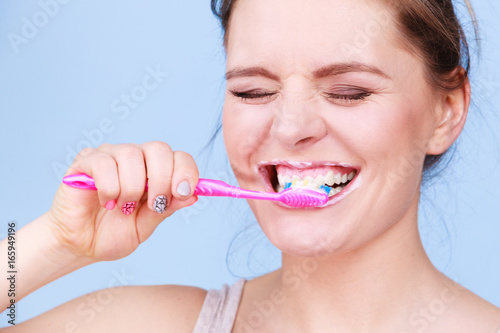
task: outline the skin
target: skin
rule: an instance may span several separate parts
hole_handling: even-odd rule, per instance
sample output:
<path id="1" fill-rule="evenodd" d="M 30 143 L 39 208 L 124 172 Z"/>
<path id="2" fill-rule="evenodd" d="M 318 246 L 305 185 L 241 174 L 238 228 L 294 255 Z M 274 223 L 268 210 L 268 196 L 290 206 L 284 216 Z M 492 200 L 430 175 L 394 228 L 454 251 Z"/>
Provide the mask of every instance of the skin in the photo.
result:
<path id="1" fill-rule="evenodd" d="M 477 326 L 477 317 L 463 323 L 460 312 L 470 306 L 487 306 L 462 289 L 440 316 L 410 317 L 449 289 L 459 288 L 432 266 L 424 250 L 418 233 L 417 216 L 422 167 L 425 155 L 442 153 L 452 144 L 462 129 L 468 109 L 470 89 L 468 83 L 454 92 L 440 93 L 426 80 L 424 63 L 401 46 L 395 23 L 385 19 L 388 14 L 386 7 L 363 1 L 315 1 L 314 6 L 302 1 L 255 1 L 240 1 L 230 23 L 227 53 L 228 80 L 223 122 L 225 142 L 230 161 L 242 187 L 266 191 L 266 182 L 255 167 L 263 161 L 286 160 L 305 162 L 326 161 L 345 163 L 356 167 L 362 177 L 359 187 L 337 204 L 322 209 L 297 211 L 270 202 L 252 201 L 250 205 L 265 234 L 283 253 L 282 269 L 248 283 L 237 320 L 236 331 L 251 327 L 257 331 L 276 331 L 277 326 L 288 332 L 322 332 L 333 328 L 340 332 L 378 331 L 383 332 L 417 331 L 423 329 L 455 332 Z M 350 52 L 341 46 L 351 44 L 370 22 L 380 26 L 380 32 L 370 37 L 360 52 Z M 339 71 L 324 77 L 317 76 L 318 69 L 333 65 L 342 68 L 348 63 L 356 70 Z M 267 303 L 270 318 L 262 320 L 255 316 L 255 301 Z M 349 100 L 352 96 L 367 91 L 372 94 L 361 100 Z M 257 94 L 258 98 L 244 99 L 240 93 Z M 272 301 L 273 290 L 285 299 Z M 497 308 L 488 314 L 499 322 Z M 357 66 L 376 67 L 382 74 Z M 345 97 L 328 98 L 329 93 Z M 249 137 L 253 145 L 244 144 Z"/>
<path id="2" fill-rule="evenodd" d="M 500 310 L 445 277 L 430 262 L 422 246 L 417 227 L 419 193 L 424 155 L 444 152 L 457 138 L 464 125 L 470 100 L 469 82 L 451 92 L 438 92 L 426 80 L 424 63 L 417 56 L 402 48 L 395 25 L 382 5 L 360 0 L 316 0 L 313 6 L 301 0 L 240 0 L 232 18 L 227 50 L 228 83 L 223 118 L 224 136 L 228 155 L 240 185 L 255 190 L 267 190 L 268 182 L 258 171 L 259 163 L 276 159 L 295 161 L 327 161 L 350 164 L 358 170 L 358 187 L 338 203 L 320 209 L 294 210 L 269 202 L 248 201 L 265 234 L 283 253 L 282 269 L 246 282 L 233 332 L 495 332 L 500 328 Z M 18 231 L 19 257 L 18 270 L 25 272 L 18 286 L 18 300 L 40 287 L 72 271 L 98 261 L 119 259 L 131 253 L 149 237 L 159 223 L 176 211 L 197 202 L 192 193 L 199 176 L 195 162 L 189 154 L 174 151 L 165 143 L 151 142 L 141 145 L 106 145 L 81 152 L 66 174 L 86 173 L 94 177 L 98 191 L 82 191 L 61 185 L 49 212 Z M 82 304 L 96 304 L 100 291 L 78 298 L 27 322 L 0 330 L 4 332 L 53 332 L 79 329 L 83 332 L 192 331 L 207 292 L 198 288 L 176 286 L 117 287 L 109 291 L 113 296 L 106 306 L 96 308 L 93 319 L 78 314 Z M 346 47 L 373 21 L 380 22 L 380 28 L 358 52 Z M 157 195 L 166 195 L 169 205 L 163 214 L 154 213 L 153 202 Z M 137 207 L 131 215 L 122 214 L 120 207 L 131 200 L 137 202 Z M 177 193 L 177 186 L 184 181 L 190 183 L 191 193 L 185 197 Z M 262 98 L 245 100 L 234 93 L 266 93 Z M 111 211 L 104 208 L 109 200 L 116 200 L 118 206 Z M 333 64 L 333 72 L 320 74 L 317 70 Z M 256 74 L 241 70 L 256 66 L 263 68 Z M 0 251 L 6 251 L 7 242 L 0 243 Z M 6 307 L 9 301 L 3 294 L 2 305 Z M 143 191 L 147 179 L 150 191 Z"/>
<path id="3" fill-rule="evenodd" d="M 228 79 L 228 91 L 254 91 L 277 92 L 274 96 L 248 102 L 227 93 L 224 111 L 224 134 L 228 155 L 242 187 L 265 190 L 261 176 L 254 171 L 258 162 L 284 159 L 295 161 L 326 161 L 347 163 L 361 169 L 362 181 L 361 187 L 340 203 L 327 209 L 295 212 L 268 202 L 250 202 L 251 206 L 266 235 L 283 252 L 298 256 L 308 256 L 318 251 L 316 244 L 324 244 L 326 252 L 349 252 L 374 239 L 399 221 L 411 220 L 408 225 L 412 224 L 417 203 L 422 163 L 435 125 L 439 121 L 438 98 L 423 78 L 423 68 L 416 58 L 394 46 L 395 32 L 386 28 L 391 34 L 381 33 L 371 39 L 369 45 L 354 59 L 339 51 L 339 45 L 352 43 L 357 34 L 382 8 L 367 8 L 359 2 L 340 2 L 322 1 L 316 6 L 287 4 L 290 15 L 274 18 L 275 24 L 270 27 L 272 13 L 283 11 L 284 2 L 277 1 L 270 5 L 242 3 L 235 13 L 229 37 L 227 67 L 230 72 L 233 68 L 260 66 L 273 71 L 279 80 L 272 80 L 258 76 Z M 317 69 L 333 64 L 350 64 L 355 63 L 377 66 L 388 78 L 368 72 L 353 72 L 316 79 L 313 74 Z M 374 92 L 362 101 L 349 101 L 324 97 L 328 93 L 355 95 L 361 91 Z M 251 149 L 241 149 L 241 137 L 254 137 L 260 134 L 260 142 Z M 410 173 L 401 177 L 402 164 L 410 160 L 413 153 L 418 155 L 417 163 L 413 163 Z M 325 30 L 333 22 L 344 28 Z M 386 180 L 397 177 L 405 179 L 397 184 Z M 357 209 L 353 207 L 377 207 L 377 210 Z"/>

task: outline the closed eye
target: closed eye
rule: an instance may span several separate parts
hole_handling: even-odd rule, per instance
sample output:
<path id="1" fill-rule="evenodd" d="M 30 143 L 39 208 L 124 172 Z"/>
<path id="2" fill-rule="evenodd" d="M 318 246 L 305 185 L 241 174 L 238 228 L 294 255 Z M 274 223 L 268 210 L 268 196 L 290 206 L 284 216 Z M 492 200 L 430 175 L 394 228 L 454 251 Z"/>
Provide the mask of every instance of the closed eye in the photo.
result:
<path id="1" fill-rule="evenodd" d="M 362 100 L 370 96 L 371 94 L 372 93 L 364 92 L 363 93 L 351 94 L 346 95 L 340 94 L 327 93 L 326 95 L 330 98 L 336 99 L 347 100 Z"/>
<path id="2" fill-rule="evenodd" d="M 254 91 L 244 92 L 230 91 L 234 96 L 240 98 L 244 100 L 256 100 L 261 99 L 275 95 L 275 93 L 273 92 L 256 92 Z"/>
<path id="3" fill-rule="evenodd" d="M 325 95 L 329 100 L 334 100 L 338 103 L 349 104 L 362 101 L 373 94 L 373 93 L 364 91 L 363 92 L 351 93 L 348 94 L 344 93 L 325 93 Z M 245 101 L 251 100 L 256 101 L 270 97 L 276 94 L 275 92 L 268 92 L 250 91 L 246 92 L 230 91 L 232 95 Z"/>
<path id="4" fill-rule="evenodd" d="M 335 104 L 354 104 L 362 101 L 372 95 L 372 93 L 370 92 L 362 91 L 364 92 L 351 93 L 345 94 L 347 93 L 338 94 L 340 93 L 325 93 L 324 95 Z"/>

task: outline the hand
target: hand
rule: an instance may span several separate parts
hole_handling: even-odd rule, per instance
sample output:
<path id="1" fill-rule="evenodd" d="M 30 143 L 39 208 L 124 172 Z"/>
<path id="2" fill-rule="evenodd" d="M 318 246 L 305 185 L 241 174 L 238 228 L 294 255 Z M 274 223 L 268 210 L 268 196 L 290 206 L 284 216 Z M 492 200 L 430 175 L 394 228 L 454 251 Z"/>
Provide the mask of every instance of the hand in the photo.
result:
<path id="1" fill-rule="evenodd" d="M 75 256 L 98 261 L 120 259 L 130 254 L 149 237 L 158 225 L 177 210 L 194 204 L 198 198 L 192 195 L 200 177 L 194 160 L 189 154 L 179 151 L 173 152 L 168 144 L 161 142 L 149 142 L 141 145 L 131 144 L 113 145 L 105 144 L 96 149 L 88 148 L 81 151 L 65 175 L 84 173 L 94 178 L 97 191 L 77 189 L 61 184 L 55 196 L 52 207 L 48 213 L 55 246 Z M 148 182 L 148 192 L 144 190 Z"/>

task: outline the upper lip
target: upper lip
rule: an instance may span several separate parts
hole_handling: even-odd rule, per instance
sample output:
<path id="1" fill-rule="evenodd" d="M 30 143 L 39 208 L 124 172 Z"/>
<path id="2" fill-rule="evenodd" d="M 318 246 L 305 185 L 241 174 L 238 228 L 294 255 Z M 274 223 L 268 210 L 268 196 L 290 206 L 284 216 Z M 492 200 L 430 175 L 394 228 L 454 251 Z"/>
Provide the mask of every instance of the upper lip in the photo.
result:
<path id="1" fill-rule="evenodd" d="M 258 163 L 257 168 L 258 173 L 262 176 L 264 181 L 265 185 L 267 191 L 275 191 L 274 186 L 277 185 L 271 183 L 272 179 L 277 175 L 271 174 L 276 172 L 275 166 L 282 165 L 297 169 L 307 169 L 325 166 L 347 167 L 355 169 L 359 173 L 360 168 L 349 163 L 328 161 L 298 161 L 286 160 L 274 159 L 276 160 L 262 162 Z"/>
<path id="2" fill-rule="evenodd" d="M 279 160 L 278 159 L 267 162 L 260 162 L 257 166 L 258 169 L 261 169 L 263 167 L 270 166 L 283 165 L 298 169 L 304 169 L 317 167 L 324 166 L 331 166 L 348 167 L 353 168 L 358 170 L 359 168 L 349 163 L 336 162 L 328 161 L 301 161 Z"/>

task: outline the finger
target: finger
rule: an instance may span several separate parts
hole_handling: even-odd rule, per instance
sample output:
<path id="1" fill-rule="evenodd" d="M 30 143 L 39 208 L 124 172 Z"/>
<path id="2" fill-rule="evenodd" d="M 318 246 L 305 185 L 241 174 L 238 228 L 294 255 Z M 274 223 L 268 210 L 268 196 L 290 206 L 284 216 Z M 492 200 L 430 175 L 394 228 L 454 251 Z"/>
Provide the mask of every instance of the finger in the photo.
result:
<path id="1" fill-rule="evenodd" d="M 117 165 L 113 156 L 98 150 L 90 148 L 86 148 L 78 154 L 72 166 L 67 170 L 66 175 L 84 173 L 92 177 L 94 180 L 100 205 L 105 208 L 107 203 L 117 198 L 120 193 L 120 188 Z"/>
<path id="2" fill-rule="evenodd" d="M 147 206 L 153 211 L 159 214 L 164 214 L 171 200 L 171 181 L 173 169 L 173 162 L 174 156 L 171 148 L 167 143 L 156 141 L 154 142 L 149 142 L 142 145 L 146 164 L 148 183 L 148 193 Z"/>
<path id="3" fill-rule="evenodd" d="M 177 200 L 184 201 L 190 198 L 193 194 L 196 187 L 198 183 L 199 177 L 199 172 L 196 163 L 191 155 L 187 153 L 180 151 L 174 151 L 174 167 L 172 179 L 172 194 Z"/>
<path id="4" fill-rule="evenodd" d="M 189 207 L 197 202 L 198 198 L 197 196 L 191 196 L 191 198 L 184 201 L 180 201 L 173 197 L 167 209 L 164 214 L 159 214 L 146 207 L 141 207 L 138 212 L 137 221 L 137 232 L 139 240 L 142 244 L 154 231 L 159 224 L 175 212 L 183 208 Z"/>
<path id="5" fill-rule="evenodd" d="M 145 191 L 146 179 L 146 169 L 143 151 L 139 146 L 127 144 L 125 145 L 121 145 L 116 149 L 114 151 L 114 157 L 118 166 L 118 172 L 120 187 L 120 194 L 117 200 L 117 204 L 124 214 L 128 215 L 132 215 Z"/>

